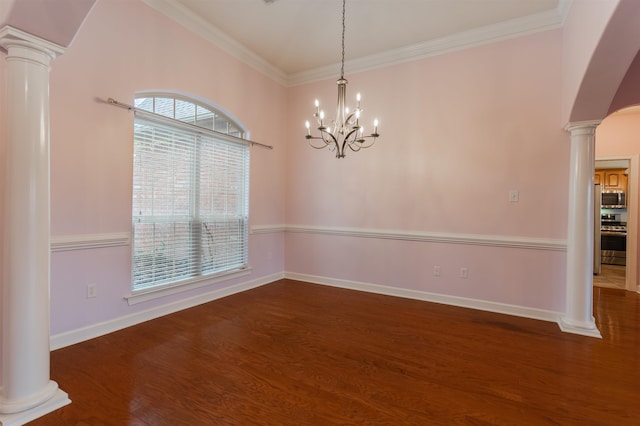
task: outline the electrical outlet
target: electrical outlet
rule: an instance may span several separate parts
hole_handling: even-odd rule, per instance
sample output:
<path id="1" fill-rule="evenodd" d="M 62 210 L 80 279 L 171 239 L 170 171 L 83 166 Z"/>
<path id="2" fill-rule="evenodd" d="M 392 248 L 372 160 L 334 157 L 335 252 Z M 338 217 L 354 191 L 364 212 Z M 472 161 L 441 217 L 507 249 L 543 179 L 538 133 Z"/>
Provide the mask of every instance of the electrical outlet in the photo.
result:
<path id="1" fill-rule="evenodd" d="M 437 265 L 433 267 L 433 276 L 438 277 L 441 275 L 441 270 L 440 266 L 437 266 Z"/>
<path id="2" fill-rule="evenodd" d="M 468 278 L 468 268 L 464 267 L 461 267 L 460 270 L 460 278 L 464 278 L 464 279 Z"/>
<path id="3" fill-rule="evenodd" d="M 95 298 L 97 295 L 97 285 L 94 283 L 92 283 L 87 285 L 87 298 Z"/>

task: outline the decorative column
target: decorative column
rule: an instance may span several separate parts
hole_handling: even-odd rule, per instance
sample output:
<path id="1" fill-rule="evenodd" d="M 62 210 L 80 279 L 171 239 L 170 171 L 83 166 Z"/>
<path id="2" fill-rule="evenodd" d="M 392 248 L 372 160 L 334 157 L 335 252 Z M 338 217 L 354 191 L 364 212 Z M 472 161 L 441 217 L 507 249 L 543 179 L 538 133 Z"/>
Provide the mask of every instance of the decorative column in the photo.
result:
<path id="1" fill-rule="evenodd" d="M 0 44 L 7 52 L 7 86 L 6 107 L 5 162 L 2 166 L 3 172 L 4 198 L 2 278 L 2 313 L 0 403 L 0 421 L 2 425 L 21 425 L 69 403 L 68 395 L 60 390 L 56 382 L 50 380 L 50 300 L 49 296 L 50 264 L 49 100 L 49 67 L 51 60 L 64 51 L 61 47 L 10 27 L 4 27 L 0 32 Z"/>
<path id="2" fill-rule="evenodd" d="M 601 338 L 600 333 L 595 324 L 593 313 L 593 262 L 594 240 L 594 178 L 595 156 L 595 130 L 601 121 L 587 121 L 583 122 L 571 123 L 565 128 L 571 135 L 568 237 L 567 242 L 566 301 L 566 312 L 559 322 L 562 331 Z"/>

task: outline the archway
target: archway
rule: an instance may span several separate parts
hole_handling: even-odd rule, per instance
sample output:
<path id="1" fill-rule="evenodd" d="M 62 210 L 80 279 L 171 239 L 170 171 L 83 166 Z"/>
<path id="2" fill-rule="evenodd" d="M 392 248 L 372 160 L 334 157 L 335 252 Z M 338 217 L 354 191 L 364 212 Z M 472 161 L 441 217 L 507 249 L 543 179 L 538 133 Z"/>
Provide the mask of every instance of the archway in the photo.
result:
<path id="1" fill-rule="evenodd" d="M 636 80 L 629 71 L 640 49 L 640 28 L 636 25 L 640 15 L 640 3 L 633 0 L 620 0 L 613 8 L 610 19 L 604 23 L 601 37 L 595 43 L 585 69 L 581 76 L 575 96 L 570 102 L 567 131 L 571 132 L 571 162 L 570 167 L 568 248 L 567 253 L 566 308 L 564 317 L 558 322 L 563 331 L 591 336 L 600 337 L 593 316 L 592 269 L 593 235 L 592 231 L 594 202 L 592 192 L 595 156 L 595 129 L 615 104 L 611 101 L 623 90 L 624 81 Z M 584 3 L 574 3 L 573 20 L 567 30 L 567 57 L 573 49 L 585 51 L 585 46 L 576 35 L 589 26 L 589 19 L 600 13 Z M 569 88 L 576 81 L 564 81 Z M 640 82 L 633 84 L 640 88 Z"/>

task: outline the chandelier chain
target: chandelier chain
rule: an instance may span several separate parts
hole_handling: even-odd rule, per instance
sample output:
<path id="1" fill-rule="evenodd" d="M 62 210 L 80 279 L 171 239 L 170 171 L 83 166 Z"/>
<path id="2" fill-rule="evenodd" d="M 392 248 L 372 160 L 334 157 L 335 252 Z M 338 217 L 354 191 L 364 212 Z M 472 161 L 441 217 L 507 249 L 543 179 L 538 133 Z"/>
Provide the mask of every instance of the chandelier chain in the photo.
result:
<path id="1" fill-rule="evenodd" d="M 344 77 L 344 72 L 345 52 L 345 29 L 346 27 L 345 22 L 346 4 L 346 0 L 343 0 L 342 19 L 342 47 L 341 68 L 341 79 L 345 78 Z"/>

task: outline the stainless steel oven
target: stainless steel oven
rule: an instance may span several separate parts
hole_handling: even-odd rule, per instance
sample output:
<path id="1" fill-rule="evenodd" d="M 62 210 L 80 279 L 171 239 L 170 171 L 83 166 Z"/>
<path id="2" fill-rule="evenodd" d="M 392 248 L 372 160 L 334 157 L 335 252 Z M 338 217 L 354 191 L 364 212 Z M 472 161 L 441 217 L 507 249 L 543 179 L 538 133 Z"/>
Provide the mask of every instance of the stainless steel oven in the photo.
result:
<path id="1" fill-rule="evenodd" d="M 601 230 L 601 264 L 622 265 L 626 265 L 626 232 Z"/>

